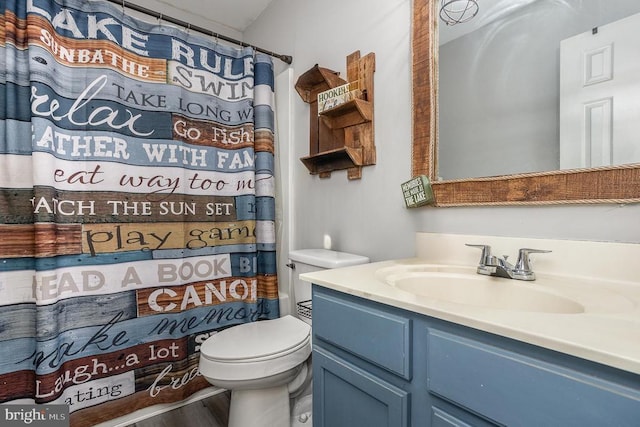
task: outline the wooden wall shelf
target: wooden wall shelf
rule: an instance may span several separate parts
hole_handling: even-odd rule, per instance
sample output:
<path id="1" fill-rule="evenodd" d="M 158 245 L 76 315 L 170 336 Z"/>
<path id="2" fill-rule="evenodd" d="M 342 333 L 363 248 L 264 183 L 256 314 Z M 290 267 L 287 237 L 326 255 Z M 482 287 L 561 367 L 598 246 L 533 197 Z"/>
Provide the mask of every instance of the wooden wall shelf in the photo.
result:
<path id="1" fill-rule="evenodd" d="M 344 147 L 327 151 L 311 156 L 301 158 L 301 160 L 309 170 L 311 174 L 317 174 L 324 178 L 324 174 L 329 174 L 334 170 L 349 169 L 362 164 L 362 148 L 355 148 Z"/>
<path id="2" fill-rule="evenodd" d="M 321 92 L 347 83 L 345 80 L 339 77 L 339 73 L 329 69 L 321 67 L 317 64 L 300 76 L 295 85 L 296 90 L 303 100 L 307 103 L 317 102 L 317 95 Z"/>
<path id="3" fill-rule="evenodd" d="M 361 179 L 362 167 L 375 164 L 376 158 L 374 139 L 374 98 L 373 76 L 375 69 L 375 53 L 370 53 L 363 57 L 357 51 L 347 56 L 347 81 L 343 80 L 337 72 L 316 65 L 301 75 L 297 81 L 295 87 L 302 100 L 310 105 L 310 122 L 309 155 L 300 159 L 312 175 L 318 175 L 322 178 L 330 177 L 332 171 L 348 169 L 348 179 Z M 323 91 L 357 81 L 362 95 L 362 99 L 355 99 L 318 114 L 317 95 Z"/>
<path id="4" fill-rule="evenodd" d="M 360 99 L 355 99 L 353 100 L 329 110 L 320 113 L 321 120 L 325 122 L 330 129 L 340 129 L 365 123 L 373 120 L 373 105 L 368 101 Z"/>

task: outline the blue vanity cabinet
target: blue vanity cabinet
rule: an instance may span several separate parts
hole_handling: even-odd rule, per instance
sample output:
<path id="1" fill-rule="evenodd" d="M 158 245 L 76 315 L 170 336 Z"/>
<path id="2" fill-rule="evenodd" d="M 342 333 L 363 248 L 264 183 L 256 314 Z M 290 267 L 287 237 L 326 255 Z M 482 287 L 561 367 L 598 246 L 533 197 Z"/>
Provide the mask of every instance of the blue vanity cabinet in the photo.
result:
<path id="1" fill-rule="evenodd" d="M 398 310 L 374 308 L 366 304 L 343 297 L 338 293 L 326 292 L 320 289 L 314 289 L 313 300 L 313 330 L 314 426 L 337 427 L 407 427 L 411 424 L 409 419 L 412 371 L 412 321 L 404 313 L 400 315 Z"/>
<path id="2" fill-rule="evenodd" d="M 531 345 L 316 286 L 313 291 L 313 363 L 314 385 L 314 427 L 424 426 L 428 427 L 501 426 L 607 426 L 640 427 L 640 375 L 623 371 Z"/>

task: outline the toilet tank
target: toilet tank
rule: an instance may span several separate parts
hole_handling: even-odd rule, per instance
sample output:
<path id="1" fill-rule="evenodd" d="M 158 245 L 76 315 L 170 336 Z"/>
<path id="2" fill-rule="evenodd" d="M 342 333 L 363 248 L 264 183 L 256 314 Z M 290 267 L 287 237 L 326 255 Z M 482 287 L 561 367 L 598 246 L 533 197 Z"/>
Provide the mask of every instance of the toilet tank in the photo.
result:
<path id="1" fill-rule="evenodd" d="M 325 249 L 302 249 L 289 252 L 290 265 L 292 268 L 292 287 L 297 317 L 311 325 L 312 314 L 311 293 L 311 283 L 300 279 L 298 275 L 321 270 L 338 268 L 368 263 L 370 259 L 363 256 Z"/>

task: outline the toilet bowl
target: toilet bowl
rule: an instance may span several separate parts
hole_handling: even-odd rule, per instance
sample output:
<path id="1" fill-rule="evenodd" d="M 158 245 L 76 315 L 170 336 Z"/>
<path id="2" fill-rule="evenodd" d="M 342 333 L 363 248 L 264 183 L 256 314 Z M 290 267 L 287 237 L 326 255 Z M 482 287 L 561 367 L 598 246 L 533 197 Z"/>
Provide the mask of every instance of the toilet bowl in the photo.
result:
<path id="1" fill-rule="evenodd" d="M 294 271 L 290 291 L 294 296 L 298 317 L 287 315 L 277 319 L 248 323 L 228 328 L 209 337 L 202 345 L 200 359 L 200 372 L 212 385 L 231 390 L 231 402 L 228 427 L 273 427 L 312 426 L 311 401 L 311 284 L 299 279 L 299 274 L 313 271 L 350 266 L 370 262 L 366 257 L 323 249 L 305 249 L 290 252 L 290 268 Z M 291 412 L 291 399 L 295 399 L 293 415 Z"/>
<path id="2" fill-rule="evenodd" d="M 289 396 L 305 385 L 311 373 L 306 363 L 311 353 L 311 326 L 292 316 L 288 315 L 277 319 L 247 323 L 227 329 L 215 334 L 206 340 L 201 347 L 200 372 L 212 385 L 231 390 L 231 403 L 229 417 L 229 427 L 263 426 L 268 427 L 288 427 L 290 423 Z"/>

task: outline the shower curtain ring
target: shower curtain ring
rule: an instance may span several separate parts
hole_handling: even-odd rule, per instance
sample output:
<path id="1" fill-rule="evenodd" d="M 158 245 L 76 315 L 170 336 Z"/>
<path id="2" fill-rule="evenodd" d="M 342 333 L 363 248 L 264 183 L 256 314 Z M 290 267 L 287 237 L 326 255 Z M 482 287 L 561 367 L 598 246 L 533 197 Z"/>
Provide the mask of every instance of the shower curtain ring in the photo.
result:
<path id="1" fill-rule="evenodd" d="M 163 15 L 162 13 L 159 13 L 158 18 L 158 24 L 161 25 L 162 25 L 162 21 Z"/>
<path id="2" fill-rule="evenodd" d="M 187 24 L 186 30 L 187 34 L 190 34 L 191 25 L 192 24 L 188 23 Z"/>

